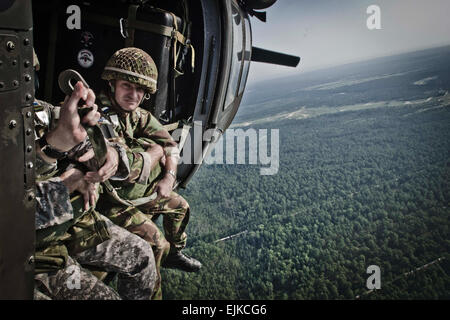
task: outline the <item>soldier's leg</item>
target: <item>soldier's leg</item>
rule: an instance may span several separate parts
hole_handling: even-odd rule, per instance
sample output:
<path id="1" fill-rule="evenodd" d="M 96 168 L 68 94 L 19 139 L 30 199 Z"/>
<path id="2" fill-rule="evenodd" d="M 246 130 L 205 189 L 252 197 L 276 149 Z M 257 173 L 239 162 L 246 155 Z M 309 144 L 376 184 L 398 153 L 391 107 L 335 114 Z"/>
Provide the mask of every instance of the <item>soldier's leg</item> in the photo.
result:
<path id="1" fill-rule="evenodd" d="M 38 290 L 39 289 L 34 288 L 34 295 L 33 300 L 53 300 L 50 297 L 44 294 Z"/>
<path id="2" fill-rule="evenodd" d="M 161 278 L 160 270 L 163 259 L 168 255 L 170 248 L 170 244 L 164 237 L 162 233 L 153 221 L 146 217 L 148 220 L 138 225 L 132 225 L 126 229 L 142 238 L 149 243 L 154 251 L 155 261 L 157 271 L 158 275 L 158 281 L 155 287 L 155 293 L 152 299 L 158 300 L 162 299 Z"/>
<path id="3" fill-rule="evenodd" d="M 155 294 L 151 299 L 162 299 L 161 286 L 161 277 L 160 273 L 161 261 L 169 254 L 170 245 L 158 227 L 149 217 L 145 215 L 138 209 L 134 207 L 117 206 L 113 207 L 104 206 L 99 210 L 105 215 L 109 217 L 112 222 L 139 236 L 149 243 L 152 247 L 155 259 L 155 262 L 158 275 L 158 281 L 155 287 Z"/>
<path id="4" fill-rule="evenodd" d="M 174 192 L 172 192 L 170 197 L 157 200 L 146 204 L 139 207 L 142 211 L 150 217 L 153 217 L 162 214 L 163 216 L 163 225 L 166 239 L 170 242 L 170 250 L 165 260 L 163 260 L 162 266 L 169 268 L 175 268 L 190 272 L 195 272 L 201 269 L 201 263 L 195 259 L 181 253 L 181 250 L 185 248 L 186 244 L 187 236 L 185 232 L 190 216 L 190 210 L 187 201 L 181 196 Z"/>
<path id="5" fill-rule="evenodd" d="M 184 198 L 175 192 L 172 192 L 170 197 L 153 201 L 139 207 L 140 210 L 150 217 L 162 214 L 163 216 L 163 221 L 164 233 L 172 248 L 179 250 L 183 249 L 186 245 L 187 237 L 185 230 L 189 221 L 190 212 L 188 203 Z"/>
<path id="6" fill-rule="evenodd" d="M 120 300 L 120 296 L 110 287 L 105 284 L 87 270 L 83 268 L 73 259 L 69 257 L 65 268 L 54 272 L 38 274 L 35 277 L 36 290 L 35 291 L 35 299 L 40 300 L 46 299 L 65 300 Z"/>
<path id="7" fill-rule="evenodd" d="M 85 250 L 73 257 L 81 264 L 98 267 L 107 271 L 118 273 L 118 292 L 123 299 L 145 300 L 150 299 L 154 293 L 155 286 L 158 281 L 158 277 L 153 252 L 150 245 L 144 240 L 122 228 L 114 224 L 107 218 L 103 217 L 106 222 L 111 239 L 104 242 L 93 248 Z"/>

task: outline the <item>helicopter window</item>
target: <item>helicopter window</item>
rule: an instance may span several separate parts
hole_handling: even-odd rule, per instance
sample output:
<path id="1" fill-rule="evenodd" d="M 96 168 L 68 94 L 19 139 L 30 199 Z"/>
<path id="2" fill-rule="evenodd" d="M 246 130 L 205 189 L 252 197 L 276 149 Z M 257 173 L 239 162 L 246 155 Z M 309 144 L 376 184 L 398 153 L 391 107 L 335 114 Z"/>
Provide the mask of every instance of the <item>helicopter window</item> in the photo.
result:
<path id="1" fill-rule="evenodd" d="M 242 75 L 239 87 L 239 96 L 244 90 L 244 89 L 249 69 L 251 57 L 251 34 L 250 23 L 248 17 L 244 18 L 245 24 L 245 34 L 244 63 L 243 68 Z"/>
<path id="2" fill-rule="evenodd" d="M 233 3 L 232 8 L 232 22 L 233 30 L 232 34 L 233 40 L 233 46 L 231 64 L 228 87 L 227 92 L 226 98 L 224 106 L 226 108 L 231 105 L 236 96 L 239 84 L 240 74 L 241 69 L 242 61 L 241 57 L 243 48 L 243 25 L 242 23 L 243 19 L 238 8 L 237 9 Z"/>

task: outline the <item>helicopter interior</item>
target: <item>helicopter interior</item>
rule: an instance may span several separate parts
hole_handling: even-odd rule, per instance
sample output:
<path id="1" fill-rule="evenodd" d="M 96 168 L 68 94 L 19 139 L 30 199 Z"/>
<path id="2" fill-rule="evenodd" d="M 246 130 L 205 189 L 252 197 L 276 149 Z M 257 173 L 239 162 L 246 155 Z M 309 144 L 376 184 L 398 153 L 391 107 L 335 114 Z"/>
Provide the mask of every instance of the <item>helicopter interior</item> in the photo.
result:
<path id="1" fill-rule="evenodd" d="M 162 1 L 158 0 L 142 1 L 54 1 L 33 0 L 34 46 L 40 62 L 40 70 L 37 74 L 39 85 L 35 97 L 57 104 L 64 100 L 64 96 L 57 83 L 58 74 L 66 69 L 75 69 L 83 76 L 96 93 L 105 89 L 105 82 L 99 78 L 103 68 L 111 54 L 122 47 L 135 46 L 147 51 L 153 58 L 158 68 L 158 90 L 143 106 L 154 114 L 162 124 L 168 125 L 169 130 L 180 129 L 179 138 L 185 148 L 189 148 L 178 170 L 178 180 L 183 188 L 199 167 L 203 159 L 231 123 L 238 109 L 245 87 L 251 60 L 251 28 L 248 13 L 235 1 L 200 1 L 184 0 Z M 203 133 L 209 129 L 208 139 L 203 139 Z"/>
<path id="2" fill-rule="evenodd" d="M 34 216 L 35 208 L 35 156 L 33 128 L 33 96 L 56 105 L 63 101 L 64 95 L 58 85 L 58 75 L 68 68 L 79 72 L 95 92 L 103 90 L 106 83 L 99 77 L 107 60 L 116 50 L 129 46 L 140 47 L 152 56 L 159 68 L 158 90 L 143 107 L 149 109 L 173 134 L 177 132 L 183 160 L 178 167 L 177 178 L 179 187 L 184 187 L 200 167 L 204 158 L 231 123 L 238 109 L 244 92 L 251 60 L 293 66 L 298 64 L 300 58 L 252 47 L 250 15 L 265 22 L 265 13 L 260 11 L 272 5 L 276 0 L 63 0 L 5 0 L 0 2 L 0 65 L 0 115 L 4 122 L 0 149 L 3 155 L 1 175 L 2 181 L 0 196 L 4 206 L 0 215 L 0 298 L 32 299 L 33 289 L 35 226 Z M 33 48 L 38 56 L 41 68 L 33 74 Z"/>

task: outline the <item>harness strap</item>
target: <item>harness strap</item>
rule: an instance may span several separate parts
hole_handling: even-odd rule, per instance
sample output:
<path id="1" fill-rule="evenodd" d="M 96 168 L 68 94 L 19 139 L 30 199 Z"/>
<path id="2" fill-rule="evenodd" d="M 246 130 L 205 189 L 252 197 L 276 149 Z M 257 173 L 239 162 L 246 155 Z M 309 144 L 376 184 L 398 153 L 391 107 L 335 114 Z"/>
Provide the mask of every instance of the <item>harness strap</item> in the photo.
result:
<path id="1" fill-rule="evenodd" d="M 140 30 L 155 33 L 174 39 L 184 45 L 187 45 L 191 49 L 192 55 L 191 61 L 192 69 L 194 69 L 195 61 L 195 56 L 194 47 L 189 43 L 188 45 L 184 35 L 178 31 L 177 25 L 175 28 L 148 22 L 140 21 L 136 20 L 136 15 L 138 7 L 137 5 L 131 5 L 129 8 L 128 19 L 125 19 L 127 29 L 129 29 L 129 35 L 125 41 L 125 46 L 132 46 L 134 43 L 134 30 Z M 86 13 L 86 20 L 95 23 L 99 23 L 110 26 L 120 28 L 121 24 L 120 19 L 93 13 Z M 177 24 L 175 15 L 172 13 L 175 25 Z"/>
<path id="2" fill-rule="evenodd" d="M 190 125 L 184 124 L 182 130 L 181 136 L 180 137 L 180 141 L 178 145 L 179 150 L 181 151 L 183 149 L 185 142 L 190 130 L 193 127 Z"/>
<path id="3" fill-rule="evenodd" d="M 117 192 L 108 180 L 102 183 L 105 187 L 107 192 L 117 201 L 122 204 L 126 206 L 136 207 L 145 204 L 154 200 L 157 198 L 157 192 L 152 193 L 150 196 L 140 198 L 131 200 L 122 199 L 117 193 Z"/>
<path id="4" fill-rule="evenodd" d="M 142 184 L 148 183 L 147 182 L 150 175 L 151 169 L 151 157 L 149 153 L 145 152 L 140 152 L 138 153 L 142 156 L 144 163 L 143 161 L 143 166 L 139 177 L 137 181 L 137 183 Z"/>
<path id="5" fill-rule="evenodd" d="M 131 28 L 139 30 L 146 31 L 162 35 L 169 37 L 175 37 L 177 41 L 185 45 L 186 41 L 185 37 L 175 28 L 148 22 L 140 21 L 131 19 L 126 20 L 127 24 L 127 28 Z M 120 19 L 93 13 L 85 13 L 86 20 L 90 22 L 96 23 L 100 23 L 104 25 L 108 25 L 114 27 L 120 28 Z M 134 5 L 130 7 L 135 7 Z"/>

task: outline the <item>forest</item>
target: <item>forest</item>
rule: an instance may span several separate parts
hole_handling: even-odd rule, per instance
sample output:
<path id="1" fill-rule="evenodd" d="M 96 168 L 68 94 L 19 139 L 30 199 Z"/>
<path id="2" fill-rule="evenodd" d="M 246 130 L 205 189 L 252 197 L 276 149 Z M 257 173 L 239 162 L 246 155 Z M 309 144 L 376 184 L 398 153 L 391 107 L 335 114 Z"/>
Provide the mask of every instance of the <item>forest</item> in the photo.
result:
<path id="1" fill-rule="evenodd" d="M 420 86 L 412 83 L 429 75 L 423 69 L 415 74 L 394 70 L 403 77 L 373 77 L 371 81 L 355 81 L 362 76 L 348 75 L 352 85 L 336 88 L 335 84 L 317 95 L 322 102 L 308 105 L 302 117 L 294 118 L 276 116 L 300 108 L 308 97 L 302 90 L 283 95 L 249 100 L 254 103 L 242 112 L 235 122 L 245 122 L 255 118 L 258 105 L 264 110 L 257 115 L 267 119 L 242 126 L 246 128 L 280 129 L 280 164 L 278 174 L 262 177 L 259 165 L 204 165 L 181 194 L 189 201 L 192 210 L 188 232 L 187 254 L 200 260 L 204 264 L 200 273 L 190 274 L 174 270 L 162 269 L 164 299 L 450 299 L 450 153 L 450 121 L 449 68 L 448 62 L 437 79 L 441 82 Z M 381 271 L 381 289 L 369 291 L 366 286 L 369 265 L 378 265 Z M 413 55 L 413 62 L 428 60 L 431 75 L 441 65 L 422 53 Z M 340 101 L 335 97 L 343 91 L 356 97 L 356 101 Z M 354 105 L 363 102 L 363 108 L 338 108 L 350 102 Z M 375 103 L 395 99 L 392 103 Z M 285 107 L 274 112 L 279 104 Z M 438 57 L 445 57 L 440 50 Z"/>
<path id="2" fill-rule="evenodd" d="M 280 129 L 280 172 L 273 176 L 259 176 L 259 167 L 252 165 L 205 165 L 183 193 L 193 209 L 189 230 L 188 254 L 200 259 L 205 265 L 199 274 L 185 274 L 170 270 L 163 270 L 164 296 L 169 299 L 350 299 L 365 293 L 366 269 L 371 264 L 379 265 L 382 273 L 382 291 L 362 297 L 373 298 L 450 298 L 449 184 L 450 180 L 450 111 L 449 106 L 417 113 L 418 108 L 385 108 L 328 115 L 302 120 L 301 126 L 294 120 L 270 125 Z M 443 261 L 411 276 L 397 277 L 441 257 Z M 239 233 L 237 237 L 217 242 L 216 240 Z"/>

